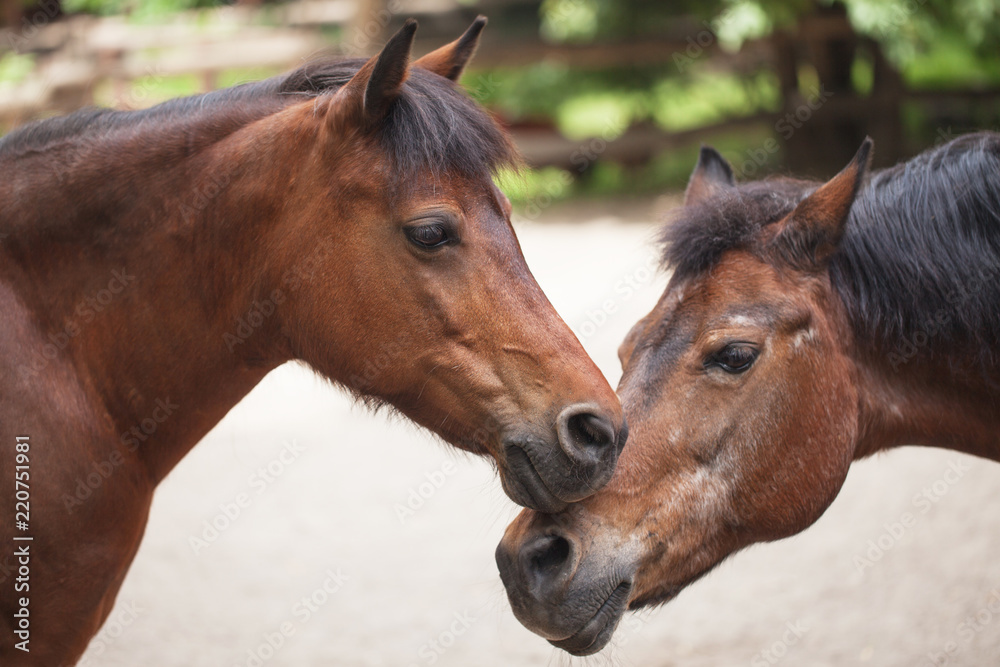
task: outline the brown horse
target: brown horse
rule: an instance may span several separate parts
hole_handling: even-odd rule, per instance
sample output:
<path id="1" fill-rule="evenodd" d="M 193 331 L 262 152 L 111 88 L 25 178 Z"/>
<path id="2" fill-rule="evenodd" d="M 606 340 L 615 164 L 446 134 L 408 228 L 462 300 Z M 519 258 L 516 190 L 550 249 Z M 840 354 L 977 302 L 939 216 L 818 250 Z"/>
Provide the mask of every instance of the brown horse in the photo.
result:
<path id="1" fill-rule="evenodd" d="M 391 406 L 459 448 L 493 457 L 509 497 L 525 506 L 555 511 L 592 493 L 610 478 L 626 434 L 619 400 L 530 275 L 509 222 L 509 204 L 490 178 L 497 168 L 516 164 L 515 151 L 496 123 L 454 84 L 473 51 L 486 19 L 479 19 L 460 40 L 408 64 L 416 22 L 407 23 L 371 61 L 316 62 L 282 77 L 134 112 L 86 111 L 19 130 L 0 142 L 0 414 L 3 584 L 0 659 L 3 664 L 63 665 L 75 662 L 107 615 L 141 539 L 155 487 L 181 458 L 268 372 L 288 360 L 301 360 L 360 397 Z"/>
<path id="2" fill-rule="evenodd" d="M 555 516 L 524 511 L 511 525 L 496 555 L 515 615 L 527 626 L 573 654 L 591 654 L 606 645 L 625 609 L 665 603 L 736 550 L 755 542 L 775 540 L 797 533 L 816 521 L 838 494 L 852 461 L 900 445 L 930 445 L 1000 461 L 1000 134 L 977 134 L 961 138 L 866 179 L 870 139 L 846 169 L 824 185 L 783 178 L 736 185 L 729 165 L 713 149 L 703 149 L 676 220 L 665 230 L 667 264 L 674 273 L 657 307 L 634 327 L 619 350 L 624 369 L 619 391 L 633 434 L 612 481 L 599 493 Z"/>

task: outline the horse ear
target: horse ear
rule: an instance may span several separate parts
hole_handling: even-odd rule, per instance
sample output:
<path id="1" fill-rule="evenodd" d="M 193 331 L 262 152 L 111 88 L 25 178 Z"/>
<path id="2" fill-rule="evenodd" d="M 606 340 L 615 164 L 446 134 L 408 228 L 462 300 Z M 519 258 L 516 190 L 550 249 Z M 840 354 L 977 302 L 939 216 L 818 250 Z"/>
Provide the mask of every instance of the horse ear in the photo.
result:
<path id="1" fill-rule="evenodd" d="M 332 118 L 336 123 L 348 119 L 368 124 L 379 121 L 384 117 L 393 101 L 398 97 L 408 74 L 409 58 L 417 23 L 414 19 L 408 19 L 397 33 L 391 37 L 378 55 L 371 58 L 361 68 L 336 94 L 331 105 Z"/>
<path id="2" fill-rule="evenodd" d="M 689 180 L 685 193 L 684 205 L 697 204 L 735 185 L 735 179 L 731 167 L 722 155 L 712 147 L 703 145 L 701 149 L 698 162 Z"/>
<path id="3" fill-rule="evenodd" d="M 465 68 L 477 49 L 481 32 L 487 23 L 487 17 L 480 15 L 476 19 L 460 38 L 423 56 L 414 62 L 414 66 L 425 69 L 451 80 L 457 82 Z"/>
<path id="4" fill-rule="evenodd" d="M 873 143 L 871 138 L 867 137 L 850 163 L 839 173 L 800 202 L 786 218 L 775 225 L 775 233 L 767 245 L 775 250 L 787 262 L 800 268 L 822 268 L 838 247 L 853 203 L 869 168 Z"/>

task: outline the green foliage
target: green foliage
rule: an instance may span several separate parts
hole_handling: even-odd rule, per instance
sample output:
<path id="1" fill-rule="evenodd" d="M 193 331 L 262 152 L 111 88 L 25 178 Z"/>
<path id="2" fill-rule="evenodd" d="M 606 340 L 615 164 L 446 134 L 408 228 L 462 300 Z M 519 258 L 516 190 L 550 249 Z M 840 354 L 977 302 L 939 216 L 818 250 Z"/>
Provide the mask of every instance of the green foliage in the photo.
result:
<path id="1" fill-rule="evenodd" d="M 724 45 L 738 46 L 743 40 L 767 34 L 775 27 L 783 27 L 794 23 L 796 18 L 811 7 L 811 0 L 673 0 L 667 3 L 660 0 L 543 0 L 540 12 L 542 36 L 548 39 L 561 42 L 590 41 L 596 39 L 619 39 L 639 35 L 657 35 L 669 30 L 678 17 L 696 16 L 710 23 Z"/>
<path id="2" fill-rule="evenodd" d="M 763 37 L 771 33 L 776 26 L 782 26 L 791 22 L 791 14 L 786 12 L 778 12 L 771 15 L 757 2 L 743 0 L 738 2 L 733 2 L 719 12 L 709 24 L 719 40 L 720 46 L 729 51 L 736 52 L 745 40 Z"/>
<path id="3" fill-rule="evenodd" d="M 283 72 L 283 68 L 265 67 L 252 67 L 248 68 L 236 68 L 224 71 L 220 73 L 217 80 L 217 84 L 219 88 L 224 88 L 246 83 L 254 82 L 275 76 Z"/>
<path id="4" fill-rule="evenodd" d="M 904 78 L 908 86 L 915 89 L 924 88 L 943 89 L 973 86 L 982 87 L 1000 85 L 1000 60 L 995 53 L 984 54 L 975 49 L 969 48 L 969 44 L 964 37 L 954 31 L 942 32 L 934 42 L 921 49 L 913 55 L 903 70 Z"/>
<path id="5" fill-rule="evenodd" d="M 498 110 L 511 118 L 521 118 L 542 115 L 548 115 L 557 107 L 572 83 L 581 81 L 586 75 L 563 64 L 548 62 L 542 62 L 536 65 L 518 69 L 501 68 L 480 74 L 481 78 L 491 83 L 480 90 L 474 88 L 474 95 L 479 102 Z M 474 80 L 476 75 L 466 75 L 466 81 Z"/>
<path id="6" fill-rule="evenodd" d="M 186 10 L 198 8 L 213 7 L 230 3 L 221 0 L 62 0 L 63 9 L 67 12 L 74 13 L 78 12 L 102 15 L 110 15 L 127 13 L 139 20 L 156 18 Z"/>
<path id="7" fill-rule="evenodd" d="M 893 60 L 905 70 L 908 61 L 920 53 L 933 48 L 942 38 L 961 43 L 964 50 L 979 56 L 996 56 L 996 46 L 1000 40 L 1000 0 L 843 0 L 856 30 L 870 36 L 879 42 Z"/>
<path id="8" fill-rule="evenodd" d="M 823 4 L 843 3 L 856 30 L 875 39 L 899 69 L 916 81 L 937 84 L 943 80 L 950 85 L 993 83 L 1000 40 L 1000 0 L 815 0 Z M 667 2 L 656 0 L 543 0 L 540 12 L 542 36 L 553 41 L 574 42 L 664 34 L 678 17 L 695 15 L 705 21 L 725 49 L 735 51 L 745 40 L 766 36 L 775 29 L 792 27 L 801 16 L 814 10 L 814 0 L 678 0 Z M 861 87 L 866 85 L 864 71 L 855 72 Z"/>
<path id="9" fill-rule="evenodd" d="M 648 164 L 640 167 L 629 167 L 606 161 L 597 161 L 582 175 L 554 167 L 535 169 L 525 169 L 518 173 L 505 172 L 496 179 L 497 185 L 510 199 L 519 212 L 530 217 L 554 202 L 579 197 L 599 197 L 629 195 L 646 196 L 683 189 L 698 158 L 700 147 L 696 142 L 663 153 Z M 779 168 L 782 163 L 780 153 L 769 154 L 762 150 L 766 142 L 774 140 L 773 128 L 759 126 L 738 131 L 722 132 L 712 136 L 710 142 L 734 165 L 741 177 L 758 178 Z"/>
<path id="10" fill-rule="evenodd" d="M 861 53 L 852 64 L 851 73 L 851 79 L 852 85 L 855 91 L 864 96 L 871 94 L 874 84 L 874 65 L 869 54 Z"/>
<path id="11" fill-rule="evenodd" d="M 541 9 L 541 35 L 553 41 L 565 42 L 572 41 L 591 41 L 598 33 L 601 3 L 596 0 L 544 0 Z"/>
<path id="12" fill-rule="evenodd" d="M 664 78 L 654 90 L 653 116 L 659 125 L 665 129 L 673 131 L 687 130 L 721 121 L 728 118 L 750 115 L 763 111 L 776 111 L 780 104 L 778 84 L 773 73 L 764 71 L 742 77 L 734 74 L 720 72 L 706 71 L 700 75 L 687 78 Z"/>
<path id="13" fill-rule="evenodd" d="M 780 102 L 777 82 L 772 72 L 764 71 L 743 75 L 711 70 L 706 63 L 694 63 L 683 76 L 661 66 L 614 68 L 603 70 L 585 70 L 549 63 L 540 64 L 520 69 L 500 69 L 468 76 L 468 82 L 488 81 L 490 85 L 478 86 L 473 82 L 471 90 L 476 99 L 499 112 L 509 120 L 522 120 L 540 117 L 554 120 L 563 134 L 574 139 L 596 136 L 613 139 L 635 122 L 652 121 L 667 130 L 686 130 L 730 118 L 778 109 Z"/>
<path id="14" fill-rule="evenodd" d="M 535 115 L 554 118 L 563 132 L 573 138 L 620 132 L 637 121 L 652 121 L 669 132 L 702 128 L 731 118 L 778 110 L 781 103 L 776 75 L 771 71 L 741 72 L 713 69 L 709 58 L 674 54 L 674 67 L 665 64 L 654 70 L 586 72 L 550 65 L 509 74 L 495 96 L 496 105 L 512 118 Z M 909 90 L 1000 87 L 1000 0 L 841 0 L 857 33 L 873 38 L 902 75 Z M 626 41 L 631 38 L 667 34 L 678 36 L 677 19 L 685 18 L 692 38 L 701 28 L 688 17 L 699 17 L 725 51 L 736 52 L 746 40 L 764 37 L 781 28 L 793 30 L 800 18 L 838 0 L 544 0 L 541 6 L 541 31 L 544 38 L 559 42 Z M 569 194 L 637 191 L 682 186 L 696 157 L 697 146 L 671 151 L 638 171 L 598 161 L 580 181 L 575 181 L 564 189 Z M 978 127 L 996 127 L 1000 116 L 990 105 L 954 108 L 950 104 L 926 109 L 914 104 L 905 105 L 902 120 L 905 134 L 922 145 L 949 138 L 923 135 L 955 125 L 955 133 Z M 859 95 L 871 95 L 875 86 L 873 53 L 863 45 L 850 67 L 851 83 Z M 743 152 L 739 147 L 746 137 L 734 136 L 728 157 L 736 163 L 772 134 L 767 127 Z M 805 92 L 819 88 L 819 77 L 812 65 L 802 65 L 797 73 L 799 86 Z M 767 163 L 780 164 L 780 156 L 771 156 Z"/>
<path id="15" fill-rule="evenodd" d="M 607 140 L 614 139 L 627 129 L 634 121 L 646 117 L 646 96 L 640 90 L 628 93 L 596 92 L 569 97 L 560 104 L 555 113 L 557 124 L 564 135 L 572 139 L 582 139 L 590 137 L 600 136 Z"/>
<path id="16" fill-rule="evenodd" d="M 32 71 L 34 67 L 34 56 L 29 54 L 21 55 L 11 51 L 0 55 L 0 86 L 19 83 L 25 79 Z"/>
<path id="17" fill-rule="evenodd" d="M 549 202 L 564 199 L 572 194 L 573 177 L 568 171 L 553 167 L 546 167 L 537 169 L 524 169 L 517 173 L 507 171 L 503 172 L 495 179 L 497 187 L 501 189 L 515 205 L 523 205 L 529 202 L 545 201 Z"/>
<path id="18" fill-rule="evenodd" d="M 203 82 L 196 74 L 181 74 L 166 76 L 155 75 L 137 78 L 117 97 L 110 82 L 103 82 L 94 89 L 94 100 L 97 105 L 115 108 L 142 108 L 151 106 L 173 98 L 188 96 L 202 92 Z M 225 70 L 219 73 L 216 83 L 218 87 L 222 88 L 260 80 L 280 73 L 280 69 L 263 67 L 237 68 Z"/>

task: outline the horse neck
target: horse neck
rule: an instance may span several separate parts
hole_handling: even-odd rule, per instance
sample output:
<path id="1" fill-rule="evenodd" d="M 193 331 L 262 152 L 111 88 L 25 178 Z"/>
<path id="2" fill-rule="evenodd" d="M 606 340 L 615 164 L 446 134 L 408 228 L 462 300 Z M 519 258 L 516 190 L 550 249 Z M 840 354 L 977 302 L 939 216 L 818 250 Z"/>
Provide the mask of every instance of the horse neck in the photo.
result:
<path id="1" fill-rule="evenodd" d="M 884 350 L 859 346 L 856 340 L 852 352 L 859 402 L 859 436 L 854 458 L 860 458 L 888 448 L 909 445 L 940 447 L 1000 461 L 1000 415 L 996 408 L 1000 401 L 1000 387 L 997 369 L 987 370 L 970 362 L 971 356 L 961 357 L 953 353 L 934 354 L 926 350 L 910 359 L 906 365 L 888 363 Z"/>
<path id="2" fill-rule="evenodd" d="M 862 410 L 860 455 L 904 444 L 933 445 L 1000 460 L 1000 365 L 995 342 L 1000 336 L 1000 321 L 995 316 L 1000 303 L 997 275 L 1000 241 L 997 207 L 1000 195 L 995 178 L 999 140 L 996 135 L 969 135 L 897 166 L 874 174 L 854 203 L 838 256 L 830 268 L 845 310 L 852 310 L 853 327 L 844 324 L 844 340 L 852 340 L 850 354 L 856 363 Z"/>
<path id="3" fill-rule="evenodd" d="M 185 158 L 183 147 L 163 146 L 150 150 L 127 140 L 104 152 L 110 159 L 95 157 L 65 178 L 60 211 L 40 199 L 34 203 L 56 216 L 75 217 L 71 225 L 55 230 L 56 245 L 41 235 L 35 248 L 22 246 L 21 283 L 39 321 L 42 343 L 68 336 L 62 354 L 52 363 L 67 363 L 113 423 L 115 439 L 135 447 L 152 480 L 158 481 L 269 371 L 289 358 L 270 299 L 282 269 L 271 264 L 279 222 L 280 198 L 286 194 L 276 175 L 294 177 L 291 156 L 308 154 L 308 146 L 297 145 L 302 137 L 276 139 L 282 123 L 265 118 L 262 127 L 245 127 Z M 277 164 L 282 154 L 290 158 L 286 165 Z"/>

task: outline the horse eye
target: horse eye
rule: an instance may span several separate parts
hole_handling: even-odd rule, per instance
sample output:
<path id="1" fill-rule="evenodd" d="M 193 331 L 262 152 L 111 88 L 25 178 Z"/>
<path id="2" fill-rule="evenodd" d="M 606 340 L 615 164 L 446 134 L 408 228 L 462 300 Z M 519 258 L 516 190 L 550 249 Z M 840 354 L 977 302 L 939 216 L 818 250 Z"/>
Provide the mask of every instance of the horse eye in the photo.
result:
<path id="1" fill-rule="evenodd" d="M 759 354 L 758 350 L 746 344 L 730 344 L 712 356 L 706 363 L 706 367 L 711 366 L 717 366 L 728 373 L 735 374 L 743 373 L 751 367 Z"/>
<path id="2" fill-rule="evenodd" d="M 450 242 L 451 238 L 447 230 L 443 224 L 439 223 L 434 223 L 406 228 L 406 234 L 411 243 L 423 249 L 433 249 L 444 245 Z"/>

